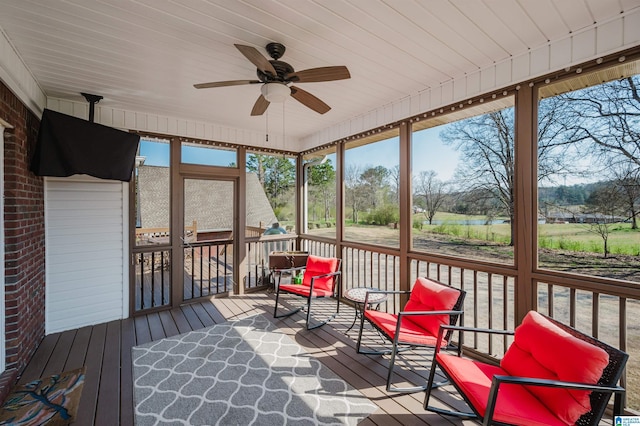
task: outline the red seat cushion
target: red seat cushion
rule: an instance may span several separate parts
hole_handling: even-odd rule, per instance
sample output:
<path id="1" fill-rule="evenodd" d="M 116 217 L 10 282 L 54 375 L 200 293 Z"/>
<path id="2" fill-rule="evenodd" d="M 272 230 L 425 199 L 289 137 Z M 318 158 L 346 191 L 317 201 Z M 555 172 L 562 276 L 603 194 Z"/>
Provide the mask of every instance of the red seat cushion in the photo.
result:
<path id="1" fill-rule="evenodd" d="M 594 384 L 597 383 L 609 361 L 608 354 L 602 349 L 571 335 L 554 324 L 537 312 L 531 311 L 525 317 L 521 325 L 516 329 L 514 341 L 505 354 L 500 365 L 509 375 Z M 561 419 L 568 424 L 574 424 L 581 415 L 591 410 L 589 391 L 577 391 L 555 388 L 529 386 L 528 390 L 533 394 Z"/>
<path id="2" fill-rule="evenodd" d="M 436 282 L 427 278 L 418 277 L 411 291 L 410 299 L 405 306 L 404 311 L 423 311 L 452 310 L 460 296 L 460 291 L 456 289 Z M 414 323 L 427 331 L 433 336 L 437 336 L 440 325 L 446 325 L 450 324 L 450 315 L 449 314 L 439 315 L 417 316 L 407 317 L 407 320 Z"/>
<path id="3" fill-rule="evenodd" d="M 283 291 L 306 297 L 308 297 L 310 293 L 310 286 L 299 285 L 293 284 L 281 284 L 279 287 L 280 291 Z M 316 289 L 314 284 L 314 289 L 312 293 L 312 297 L 330 297 L 334 295 L 333 290 Z"/>
<path id="4" fill-rule="evenodd" d="M 309 255 L 307 260 L 302 285 L 309 287 L 313 277 L 330 273 L 337 272 L 339 261 L 337 258 L 328 258 Z M 314 291 L 328 291 L 333 294 L 336 276 L 331 276 L 314 280 Z"/>
<path id="5" fill-rule="evenodd" d="M 406 316 L 402 322 L 402 327 L 400 331 L 399 342 L 406 343 L 424 345 L 435 346 L 438 337 L 430 333 L 430 331 L 423 328 L 419 325 L 410 321 L 406 321 Z M 372 310 L 365 310 L 365 317 L 392 339 L 395 335 L 398 315 Z M 446 345 L 447 341 L 442 344 Z"/>
<path id="6" fill-rule="evenodd" d="M 491 387 L 491 380 L 494 375 L 508 375 L 510 374 L 500 367 L 441 352 L 435 356 L 443 371 L 447 373 L 462 393 L 467 397 L 468 401 L 482 417 L 484 417 Z M 511 424 L 533 426 L 543 426 L 566 425 L 566 423 L 554 416 L 544 404 L 522 386 L 503 383 L 500 387 L 499 395 L 493 417 L 494 421 Z"/>
<path id="7" fill-rule="evenodd" d="M 404 311 L 416 312 L 421 311 L 452 310 L 461 294 L 458 290 L 441 284 L 427 278 L 419 277 L 413 286 L 409 300 L 405 306 Z M 435 346 L 440 324 L 450 324 L 450 315 L 427 315 L 403 316 L 398 342 L 406 343 Z M 365 310 L 365 317 L 392 339 L 395 337 L 398 315 L 372 310 Z M 443 341 L 441 346 L 446 346 L 447 342 Z"/>

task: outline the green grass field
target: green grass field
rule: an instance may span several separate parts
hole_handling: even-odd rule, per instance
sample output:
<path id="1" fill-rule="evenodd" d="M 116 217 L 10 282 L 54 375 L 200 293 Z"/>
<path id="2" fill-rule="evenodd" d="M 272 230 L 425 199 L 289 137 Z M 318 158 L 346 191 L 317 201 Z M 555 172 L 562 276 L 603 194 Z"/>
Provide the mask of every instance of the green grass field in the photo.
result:
<path id="1" fill-rule="evenodd" d="M 592 227 L 587 224 L 538 224 L 538 231 L 539 247 L 544 248 L 597 253 L 603 253 L 603 240 L 599 234 L 592 232 Z M 483 240 L 501 243 L 508 243 L 510 236 L 510 225 L 506 223 L 487 225 L 468 225 L 464 223 L 485 220 L 484 216 L 461 215 L 449 213 L 437 213 L 434 219 L 444 223 L 435 225 L 423 225 L 422 232 L 431 232 L 465 238 Z M 631 255 L 636 256 L 640 255 L 640 230 L 631 230 L 631 223 L 617 223 L 609 225 L 608 247 L 611 254 Z M 424 215 L 420 213 L 414 215 L 414 223 L 424 221 Z"/>
<path id="2" fill-rule="evenodd" d="M 603 240 L 601 236 L 593 232 L 591 226 L 587 224 L 545 224 L 538 226 L 539 237 L 538 238 L 540 247 L 555 249 L 562 249 L 587 252 L 603 253 Z M 630 223 L 617 223 L 609 225 L 609 229 L 608 244 L 610 253 L 614 254 L 629 255 L 636 256 L 640 255 L 640 230 L 633 230 Z"/>

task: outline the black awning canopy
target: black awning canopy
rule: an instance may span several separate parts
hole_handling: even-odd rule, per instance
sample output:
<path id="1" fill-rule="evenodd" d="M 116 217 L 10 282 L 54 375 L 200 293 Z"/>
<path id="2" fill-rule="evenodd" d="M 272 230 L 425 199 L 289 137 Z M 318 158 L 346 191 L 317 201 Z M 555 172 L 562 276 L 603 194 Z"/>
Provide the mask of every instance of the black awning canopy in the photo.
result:
<path id="1" fill-rule="evenodd" d="M 39 176 L 52 176 L 63 177 L 79 174 L 85 174 L 99 178 L 124 181 L 130 181 L 135 163 L 135 159 L 140 137 L 137 135 L 53 111 L 45 109 L 41 120 L 36 147 L 31 163 L 31 171 Z"/>

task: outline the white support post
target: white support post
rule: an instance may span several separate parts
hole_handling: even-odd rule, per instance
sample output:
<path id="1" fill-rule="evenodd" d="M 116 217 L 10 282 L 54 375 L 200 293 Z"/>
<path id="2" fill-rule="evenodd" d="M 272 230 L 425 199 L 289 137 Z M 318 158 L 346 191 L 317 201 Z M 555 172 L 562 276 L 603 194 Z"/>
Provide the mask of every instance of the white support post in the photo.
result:
<path id="1" fill-rule="evenodd" d="M 4 130 L 14 128 L 0 118 L 0 274 L 2 289 L 0 292 L 0 373 L 4 372 L 6 367 L 6 340 L 5 328 L 6 322 L 5 299 L 5 274 L 4 265 L 5 253 L 4 249 L 5 245 L 4 236 Z"/>

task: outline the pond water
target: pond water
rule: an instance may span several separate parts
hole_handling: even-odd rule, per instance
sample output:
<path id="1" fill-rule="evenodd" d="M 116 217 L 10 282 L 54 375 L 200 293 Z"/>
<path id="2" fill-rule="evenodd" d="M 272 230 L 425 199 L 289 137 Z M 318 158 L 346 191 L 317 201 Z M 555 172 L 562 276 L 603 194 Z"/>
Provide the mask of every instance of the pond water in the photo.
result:
<path id="1" fill-rule="evenodd" d="M 467 220 L 433 220 L 432 223 L 434 225 L 440 225 L 444 224 L 451 225 L 490 225 L 503 224 L 508 223 L 505 219 L 492 220 L 488 221 L 484 219 L 469 219 Z M 428 221 L 423 221 L 423 224 L 428 225 Z"/>

